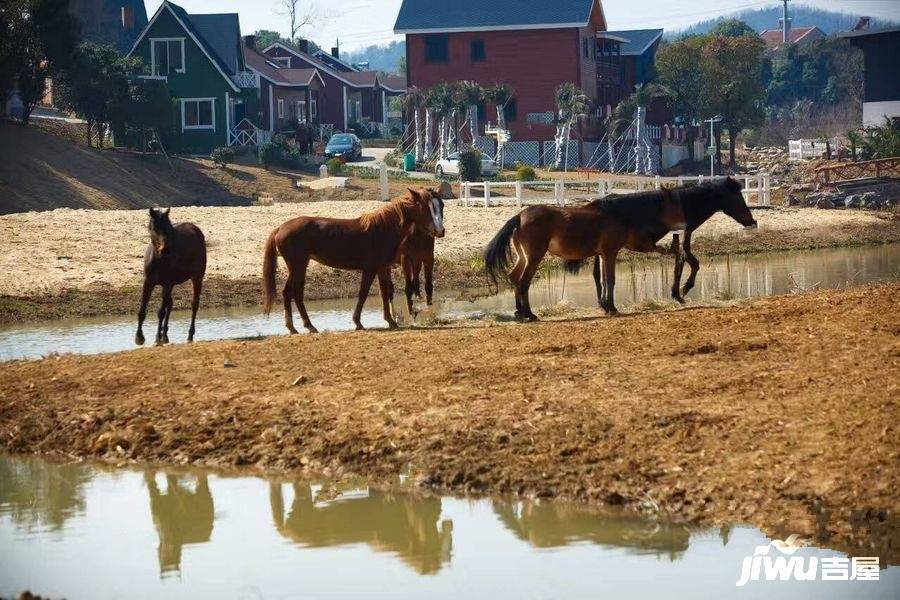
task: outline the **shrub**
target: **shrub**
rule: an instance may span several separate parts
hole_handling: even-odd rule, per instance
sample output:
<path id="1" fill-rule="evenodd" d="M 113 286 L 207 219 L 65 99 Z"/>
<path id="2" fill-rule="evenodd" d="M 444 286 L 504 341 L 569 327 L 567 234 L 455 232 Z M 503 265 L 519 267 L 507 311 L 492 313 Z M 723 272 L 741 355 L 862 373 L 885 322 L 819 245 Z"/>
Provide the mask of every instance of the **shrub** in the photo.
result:
<path id="1" fill-rule="evenodd" d="M 524 165 L 520 164 L 517 168 L 516 173 L 516 179 L 519 181 L 523 181 L 528 182 L 537 180 L 537 176 L 534 168 L 528 165 Z"/>
<path id="2" fill-rule="evenodd" d="M 867 160 L 888 158 L 900 155 L 900 120 L 885 117 L 884 123 L 880 126 L 871 126 L 864 128 L 860 141 L 860 153 L 862 160 Z"/>
<path id="3" fill-rule="evenodd" d="M 480 151 L 474 149 L 461 152 L 459 156 L 459 167 L 460 179 L 463 181 L 479 181 L 481 178 L 481 164 L 482 156 Z"/>
<path id="4" fill-rule="evenodd" d="M 344 171 L 344 162 L 340 159 L 335 157 L 327 161 L 326 166 L 328 174 L 332 176 L 336 176 L 341 175 Z"/>
<path id="5" fill-rule="evenodd" d="M 262 144 L 258 148 L 258 156 L 260 164 L 264 166 L 267 169 L 281 160 L 281 149 L 275 142 L 267 142 Z"/>
<path id="6" fill-rule="evenodd" d="M 235 156 L 235 150 L 229 147 L 219 147 L 214 149 L 210 155 L 210 159 L 217 165 L 223 168 L 226 168 L 228 164 L 232 162 Z"/>

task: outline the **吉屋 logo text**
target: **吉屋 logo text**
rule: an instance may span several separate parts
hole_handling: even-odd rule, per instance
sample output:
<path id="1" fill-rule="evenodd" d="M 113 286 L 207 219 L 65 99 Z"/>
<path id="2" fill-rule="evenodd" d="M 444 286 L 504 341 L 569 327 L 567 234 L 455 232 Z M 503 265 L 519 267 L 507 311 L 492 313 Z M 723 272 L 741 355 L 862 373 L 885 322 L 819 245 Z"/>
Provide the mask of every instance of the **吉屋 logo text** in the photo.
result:
<path id="1" fill-rule="evenodd" d="M 756 547 L 753 556 L 743 557 L 740 577 L 735 585 L 741 587 L 752 581 L 817 581 L 879 581 L 879 557 L 827 557 L 823 558 L 795 556 L 796 551 L 808 544 L 795 534 L 784 540 L 773 540 L 769 544 Z M 780 554 L 769 554 L 773 546 Z"/>

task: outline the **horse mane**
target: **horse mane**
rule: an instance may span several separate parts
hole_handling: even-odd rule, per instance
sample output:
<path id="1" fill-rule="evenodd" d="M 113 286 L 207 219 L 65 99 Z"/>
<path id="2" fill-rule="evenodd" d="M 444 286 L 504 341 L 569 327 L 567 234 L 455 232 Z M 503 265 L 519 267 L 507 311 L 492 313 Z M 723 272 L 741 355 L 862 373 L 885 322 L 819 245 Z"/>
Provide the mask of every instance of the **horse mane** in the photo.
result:
<path id="1" fill-rule="evenodd" d="M 363 214 L 359 217 L 362 228 L 366 231 L 378 228 L 389 227 L 400 228 L 404 222 L 405 218 L 404 209 L 413 207 L 412 199 L 408 196 L 401 196 L 393 199 L 385 205 L 374 210 Z"/>
<path id="2" fill-rule="evenodd" d="M 631 225 L 642 222 L 646 219 L 648 214 L 653 214 L 659 211 L 662 205 L 662 194 L 655 190 L 630 194 L 614 194 L 589 202 L 587 207 L 611 214 L 620 219 L 625 223 Z"/>

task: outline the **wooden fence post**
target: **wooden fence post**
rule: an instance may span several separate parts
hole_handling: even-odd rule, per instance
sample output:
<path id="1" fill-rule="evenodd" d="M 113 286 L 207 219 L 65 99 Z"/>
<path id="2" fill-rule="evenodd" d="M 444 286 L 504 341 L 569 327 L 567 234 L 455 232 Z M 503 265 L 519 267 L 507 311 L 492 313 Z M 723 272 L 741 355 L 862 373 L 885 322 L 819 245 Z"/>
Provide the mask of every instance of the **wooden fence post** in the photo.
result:
<path id="1" fill-rule="evenodd" d="M 523 183 L 520 179 L 515 182 L 515 189 L 517 206 L 520 208 L 522 207 L 523 187 Z"/>
<path id="2" fill-rule="evenodd" d="M 387 165 L 385 163 L 381 163 L 379 167 L 380 198 L 384 203 L 390 200 Z"/>
<path id="3" fill-rule="evenodd" d="M 483 181 L 484 199 L 484 207 L 486 208 L 490 207 L 490 181 Z"/>
<path id="4" fill-rule="evenodd" d="M 464 207 L 469 207 L 470 191 L 470 185 L 468 181 L 462 182 L 462 202 Z"/>

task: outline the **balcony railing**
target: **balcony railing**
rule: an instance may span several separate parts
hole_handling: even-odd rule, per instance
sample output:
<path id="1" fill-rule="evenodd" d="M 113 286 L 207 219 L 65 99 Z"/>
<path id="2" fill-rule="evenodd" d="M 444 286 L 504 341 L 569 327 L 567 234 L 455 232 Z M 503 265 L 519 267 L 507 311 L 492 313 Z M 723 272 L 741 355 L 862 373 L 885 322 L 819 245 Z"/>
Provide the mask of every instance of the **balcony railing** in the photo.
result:
<path id="1" fill-rule="evenodd" d="M 250 71 L 241 71 L 232 76 L 233 82 L 240 88 L 248 89 L 259 88 L 259 75 Z"/>

